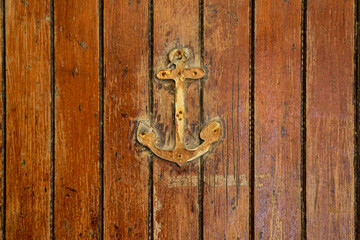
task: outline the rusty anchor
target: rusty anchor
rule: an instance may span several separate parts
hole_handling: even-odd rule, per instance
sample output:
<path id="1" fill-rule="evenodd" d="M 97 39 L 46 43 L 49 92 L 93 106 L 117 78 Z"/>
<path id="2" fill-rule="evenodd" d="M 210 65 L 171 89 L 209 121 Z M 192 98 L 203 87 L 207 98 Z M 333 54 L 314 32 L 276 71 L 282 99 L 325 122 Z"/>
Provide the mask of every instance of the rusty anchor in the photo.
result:
<path id="1" fill-rule="evenodd" d="M 205 75 L 205 71 L 201 68 L 188 68 L 185 64 L 188 59 L 188 49 L 174 49 L 169 54 L 170 66 L 176 66 L 172 68 L 161 70 L 156 74 L 157 78 L 161 80 L 168 80 L 170 79 L 175 81 L 175 120 L 176 136 L 174 148 L 170 150 L 158 148 L 156 144 L 157 139 L 154 129 L 144 122 L 140 122 L 137 129 L 137 140 L 142 144 L 149 148 L 153 153 L 159 157 L 176 163 L 180 166 L 186 162 L 193 160 L 208 152 L 213 144 L 219 141 L 222 135 L 222 125 L 220 121 L 214 120 L 207 123 L 200 133 L 200 137 L 203 141 L 199 146 L 193 149 L 186 149 L 184 143 L 185 121 L 184 122 L 185 114 L 185 96 L 184 92 L 186 79 L 200 79 Z"/>

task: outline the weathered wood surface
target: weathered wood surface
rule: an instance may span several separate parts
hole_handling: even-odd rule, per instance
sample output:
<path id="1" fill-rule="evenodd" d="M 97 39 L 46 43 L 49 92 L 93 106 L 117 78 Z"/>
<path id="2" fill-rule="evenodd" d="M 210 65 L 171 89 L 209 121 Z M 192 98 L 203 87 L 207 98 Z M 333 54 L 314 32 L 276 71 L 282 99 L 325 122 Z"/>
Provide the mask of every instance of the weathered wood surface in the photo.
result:
<path id="1" fill-rule="evenodd" d="M 104 102 L 105 106 L 104 125 L 104 227 L 104 239 L 148 239 L 148 199 L 149 159 L 149 154 L 147 150 L 135 141 L 136 126 L 139 120 L 148 120 L 149 112 L 149 100 L 148 47 L 148 1 L 130 1 L 125 0 L 121 1 L 104 1 L 104 28 L 105 82 L 105 95 Z"/>
<path id="2" fill-rule="evenodd" d="M 98 2 L 94 0 L 83 0 L 81 1 L 55 1 L 54 11 L 55 19 L 55 217 L 55 237 L 59 239 L 74 239 L 81 238 L 88 239 L 98 239 L 99 197 L 99 165 L 98 161 L 99 131 L 99 101 L 98 50 L 99 41 L 98 36 Z"/>
<path id="3" fill-rule="evenodd" d="M 205 156 L 204 169 L 204 205 L 203 209 L 204 219 L 204 239 L 249 239 L 249 100 L 249 2 L 229 0 L 225 1 L 215 0 L 205 0 L 204 5 L 204 64 L 208 72 L 204 82 L 204 121 L 206 122 L 215 117 L 220 117 L 224 125 L 223 141 L 215 147 L 213 152 Z"/>
<path id="4" fill-rule="evenodd" d="M 158 158 L 154 158 L 153 176 L 154 186 L 154 203 L 153 208 L 154 230 L 154 239 L 192 239 L 197 238 L 199 233 L 198 218 L 198 183 L 199 163 L 198 159 L 180 168 L 175 164 Z M 154 65 L 155 73 L 159 70 L 167 68 L 168 62 L 168 53 L 175 48 L 189 47 L 193 54 L 189 66 L 200 67 L 199 26 L 199 8 L 198 1 L 184 0 L 185 1 L 167 0 L 155 0 L 153 4 L 154 18 Z M 174 146 L 175 135 L 174 120 L 174 83 L 170 80 L 165 81 L 154 79 L 153 86 L 154 112 L 153 116 L 154 120 L 154 125 L 160 134 L 162 144 L 166 147 Z M 186 101 L 185 118 L 187 121 L 185 135 L 187 143 L 199 144 L 199 80 L 195 80 L 185 86 Z"/>
<path id="5" fill-rule="evenodd" d="M 354 62 L 354 3 L 350 1 L 308 1 L 307 56 L 307 122 L 306 126 L 307 134 L 306 156 L 307 194 L 307 239 L 354 239 L 354 171 L 353 167 L 354 145 L 354 108 L 353 104 Z"/>
<path id="6" fill-rule="evenodd" d="M 301 102 L 301 1 L 265 1 L 205 0 L 200 7 L 198 1 L 153 0 L 153 5 L 148 1 L 130 1 L 124 0 L 104 1 L 104 9 L 99 8 L 98 0 L 55 1 L 55 113 L 55 187 L 50 190 L 51 130 L 50 27 L 51 21 L 49 1 L 5 1 L 6 36 L 0 36 L 6 40 L 6 149 L 6 172 L 0 176 L 6 181 L 6 192 L 1 188 L 6 205 L 5 239 L 50 239 L 52 216 L 54 220 L 55 238 L 60 239 L 216 239 L 249 239 L 254 228 L 254 239 L 300 239 L 302 230 L 307 232 L 307 239 L 355 239 L 355 215 L 354 134 L 354 23 L 355 7 L 353 1 L 307 1 L 306 52 L 306 102 Z M 186 87 L 186 146 L 193 147 L 199 145 L 199 130 L 210 118 L 219 117 L 225 126 L 223 140 L 204 159 L 203 190 L 200 184 L 200 161 L 196 160 L 180 168 L 176 164 L 154 157 L 152 163 L 149 151 L 134 140 L 138 121 L 152 122 L 159 133 L 161 147 L 172 147 L 175 139 L 174 116 L 174 82 L 149 78 L 153 61 L 153 73 L 168 67 L 168 54 L 171 49 L 188 47 L 192 53 L 190 67 L 205 67 L 207 73 L 202 84 L 197 80 L 189 81 Z M 249 67 L 250 23 L 255 20 L 254 44 L 255 74 L 254 78 L 255 140 L 253 147 L 249 143 L 250 96 Z M 99 59 L 104 54 L 104 138 L 99 134 L 100 98 Z M 301 148 L 305 146 L 306 210 L 301 212 Z M 306 105 L 306 145 L 301 145 L 301 107 Z M 104 10 L 104 52 L 100 52 L 99 13 Z M 104 145 L 104 184 L 99 177 L 102 140 Z M 251 174 L 249 148 L 255 151 L 255 170 Z M 250 174 L 255 176 L 254 196 L 250 196 Z M 54 212 L 52 212 L 50 191 L 55 190 Z M 251 3 L 255 4 L 254 19 L 249 19 Z M 306 226 L 301 225 L 301 213 L 306 214 Z M 104 190 L 103 204 L 101 200 L 99 188 Z M 103 210 L 103 231 L 99 228 Z M 250 226 L 252 216 L 256 226 Z M 256 215 L 251 216 L 252 204 Z M 150 44 L 153 37 L 153 52 Z"/>
<path id="7" fill-rule="evenodd" d="M 259 0 L 255 6 L 255 134 L 255 189 L 254 193 L 255 219 L 255 239 L 299 239 L 301 232 L 301 193 L 300 162 L 301 158 L 300 149 L 300 126 L 301 87 L 300 73 L 301 65 L 301 1 L 278 1 L 272 2 L 264 0 Z"/>
<path id="8" fill-rule="evenodd" d="M 6 239 L 48 239 L 50 234 L 49 222 L 50 192 L 49 186 L 50 172 L 50 71 L 49 67 L 50 43 L 50 18 L 49 3 L 41 1 L 6 1 L 6 62 L 7 76 L 6 80 L 7 92 L 7 109 L 6 116 L 7 122 L 6 167 Z"/>

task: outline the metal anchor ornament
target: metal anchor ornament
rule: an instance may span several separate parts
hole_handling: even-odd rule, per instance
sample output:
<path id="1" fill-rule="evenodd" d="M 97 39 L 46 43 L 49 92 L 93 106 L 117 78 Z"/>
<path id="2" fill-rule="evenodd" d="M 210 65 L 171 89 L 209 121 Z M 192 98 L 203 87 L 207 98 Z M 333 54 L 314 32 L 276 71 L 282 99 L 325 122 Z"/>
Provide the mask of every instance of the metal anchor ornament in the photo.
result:
<path id="1" fill-rule="evenodd" d="M 162 149 L 158 148 L 156 144 L 157 139 L 154 131 L 152 127 L 141 121 L 137 130 L 137 140 L 142 144 L 149 148 L 153 153 L 159 157 L 176 163 L 180 166 L 186 162 L 193 160 L 208 152 L 213 144 L 219 141 L 222 135 L 222 125 L 220 121 L 214 120 L 207 123 L 200 133 L 200 137 L 203 141 L 199 146 L 193 149 L 186 149 L 184 143 L 185 122 L 184 120 L 186 115 L 185 110 L 185 96 L 184 92 L 186 79 L 200 79 L 205 75 L 205 71 L 201 68 L 187 68 L 185 63 L 188 59 L 189 54 L 187 49 L 174 49 L 169 54 L 170 66 L 175 66 L 175 69 L 172 68 L 161 70 L 156 75 L 159 80 L 168 80 L 170 79 L 175 81 L 175 122 L 176 134 L 175 145 L 172 150 Z"/>

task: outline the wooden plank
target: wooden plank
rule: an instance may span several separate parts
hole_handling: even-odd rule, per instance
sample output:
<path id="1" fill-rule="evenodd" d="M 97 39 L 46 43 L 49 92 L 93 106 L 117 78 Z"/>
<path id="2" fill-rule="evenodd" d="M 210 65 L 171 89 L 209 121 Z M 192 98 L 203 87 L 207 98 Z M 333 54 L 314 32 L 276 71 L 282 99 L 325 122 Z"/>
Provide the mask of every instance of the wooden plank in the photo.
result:
<path id="1" fill-rule="evenodd" d="M 140 1 L 116 0 L 118 1 L 104 1 L 104 45 L 105 64 L 106 74 L 105 85 L 104 150 L 105 161 L 104 170 L 104 239 L 148 239 L 148 190 L 149 168 L 149 152 L 134 140 L 138 120 L 148 120 L 149 107 L 148 98 L 149 100 L 148 47 L 148 1 Z"/>
<path id="2" fill-rule="evenodd" d="M 354 147 L 354 108 L 353 104 L 354 62 L 354 2 L 350 1 L 308 1 L 307 51 L 307 123 L 306 127 L 307 137 L 306 157 L 307 193 L 307 239 L 354 239 L 354 171 L 353 167 Z"/>
<path id="3" fill-rule="evenodd" d="M 50 67 L 50 19 L 49 2 L 39 1 L 6 1 L 6 35 L 7 77 L 6 81 L 7 91 L 7 144 L 6 149 L 7 153 L 6 166 L 6 239 L 49 239 L 50 233 L 49 221 L 50 193 L 49 189 L 50 169 Z"/>
<path id="4" fill-rule="evenodd" d="M 205 156 L 204 169 L 204 205 L 203 209 L 204 219 L 204 239 L 249 239 L 249 115 L 249 1 L 222 0 L 205 0 L 204 5 L 204 60 L 208 75 L 204 82 L 204 118 L 206 122 L 215 117 L 220 117 L 224 125 L 224 139 L 219 145 L 215 147 L 214 152 Z"/>
<path id="5" fill-rule="evenodd" d="M 300 174 L 301 156 L 300 149 L 301 143 L 300 139 L 301 76 L 300 72 L 301 66 L 301 1 L 275 1 L 258 0 L 255 6 L 255 93 L 254 97 L 255 105 L 255 200 L 255 239 L 300 239 L 301 235 L 301 181 Z"/>
<path id="6" fill-rule="evenodd" d="M 190 239 L 197 238 L 199 233 L 198 218 L 198 183 L 199 159 L 187 164 L 180 168 L 175 164 L 155 157 L 153 170 L 154 194 L 154 239 Z M 168 63 L 168 54 L 172 49 L 177 48 L 188 47 L 191 51 L 193 55 L 190 61 L 189 65 L 199 67 L 200 63 L 199 32 L 199 8 L 198 1 L 184 0 L 185 1 L 167 0 L 155 0 L 153 4 L 154 16 L 154 63 L 155 73 L 161 69 L 167 68 Z M 171 81 L 165 81 L 156 79 L 154 82 L 153 92 L 154 106 L 154 119 L 155 127 L 159 133 L 161 138 L 160 144 L 165 147 L 170 147 L 174 146 L 175 135 L 174 104 L 174 83 Z M 199 142 L 199 79 L 186 85 L 185 89 L 186 99 L 186 118 L 187 122 L 186 126 L 185 135 L 187 145 L 197 145 Z"/>
<path id="7" fill-rule="evenodd" d="M 60 239 L 91 238 L 98 238 L 99 194 L 99 164 L 98 160 L 99 124 L 99 108 L 98 43 L 98 2 L 94 0 L 84 0 L 80 1 L 55 1 L 54 11 L 55 19 L 55 237 Z"/>

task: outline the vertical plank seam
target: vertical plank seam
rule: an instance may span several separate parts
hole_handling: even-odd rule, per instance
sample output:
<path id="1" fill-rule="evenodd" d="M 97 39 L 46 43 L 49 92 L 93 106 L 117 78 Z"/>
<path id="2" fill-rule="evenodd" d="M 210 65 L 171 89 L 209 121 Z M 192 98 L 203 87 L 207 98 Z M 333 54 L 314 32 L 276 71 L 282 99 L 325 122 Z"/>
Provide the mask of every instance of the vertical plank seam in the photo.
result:
<path id="1" fill-rule="evenodd" d="M 55 228 L 54 224 L 55 216 L 54 217 L 55 211 L 55 153 L 55 50 L 54 21 L 55 21 L 54 16 L 54 0 L 50 0 L 50 99 L 50 136 L 51 145 L 50 148 L 50 227 L 50 239 L 55 239 Z"/>
<path id="2" fill-rule="evenodd" d="M 203 212 L 204 200 L 204 158 L 200 157 L 199 171 L 198 182 L 198 204 L 199 210 L 198 223 L 199 227 L 198 238 L 199 240 L 203 240 L 204 228 L 204 222 L 203 220 L 204 216 Z M 204 0 L 199 0 L 199 39 L 200 61 L 200 67 L 204 69 Z M 204 78 L 199 80 L 199 131 L 203 128 L 204 115 Z"/>
<path id="3" fill-rule="evenodd" d="M 1 175 L 2 173 L 1 188 L 1 204 L 2 208 L 1 211 L 2 217 L 1 215 L 2 224 L 1 229 L 2 227 L 2 239 L 5 239 L 6 233 L 6 175 L 6 49 L 6 38 L 5 21 L 6 17 L 5 4 L 5 0 L 1 0 L 2 10 L 1 15 L 2 19 L 1 29 L 2 33 L 1 46 L 2 64 L 1 77 L 2 91 L 1 89 L 2 95 L 2 127 L 1 125 L 2 131 L 2 142 L 1 146 L 2 150 L 2 168 Z"/>
<path id="4" fill-rule="evenodd" d="M 99 27 L 98 26 L 99 42 L 98 50 L 99 52 L 99 112 L 99 151 L 98 155 L 99 161 L 99 220 L 98 226 L 99 236 L 100 240 L 104 239 L 104 84 L 105 80 L 104 73 L 104 16 L 104 0 L 98 0 L 98 5 L 99 17 L 98 21 Z"/>
<path id="5" fill-rule="evenodd" d="M 359 17 L 360 19 L 359 12 L 359 4 L 358 0 L 355 0 L 354 3 L 355 14 L 354 21 L 354 93 L 353 91 L 354 97 L 354 179 L 355 182 L 354 187 L 355 194 L 354 209 L 354 231 L 355 229 L 354 235 L 355 239 L 360 239 L 360 225 L 359 227 L 360 217 L 360 162 L 359 164 L 360 156 L 359 157 L 360 141 L 358 130 L 360 129 L 360 125 L 359 118 L 360 120 L 359 111 L 360 95 L 359 72 Z"/>
<path id="6" fill-rule="evenodd" d="M 254 148 L 255 140 L 254 142 L 255 134 L 254 130 L 255 122 L 255 104 L 254 100 L 255 90 L 255 53 L 255 0 L 249 0 L 249 62 L 249 239 L 255 239 L 255 211 L 254 202 L 255 198 L 254 194 L 255 186 L 255 161 Z"/>
<path id="7" fill-rule="evenodd" d="M 154 72 L 154 21 L 153 4 L 153 0 L 148 0 L 148 59 L 148 100 L 149 108 L 148 113 L 150 121 L 150 125 L 153 126 L 154 120 L 154 103 L 153 92 L 154 84 L 153 80 Z M 149 152 L 149 159 L 148 164 L 149 168 L 148 189 L 148 240 L 154 240 L 154 227 L 153 206 L 154 203 L 153 198 L 153 191 L 154 186 L 153 177 L 153 154 Z"/>
<path id="8" fill-rule="evenodd" d="M 301 3 L 301 105 L 300 107 L 301 111 L 301 115 L 300 122 L 301 120 L 300 137 L 301 145 L 300 149 L 301 153 L 301 161 L 300 165 L 301 172 L 300 174 L 301 182 L 301 239 L 307 239 L 306 228 L 307 230 L 306 223 L 306 95 L 307 61 L 307 4 L 307 0 L 302 0 Z"/>

